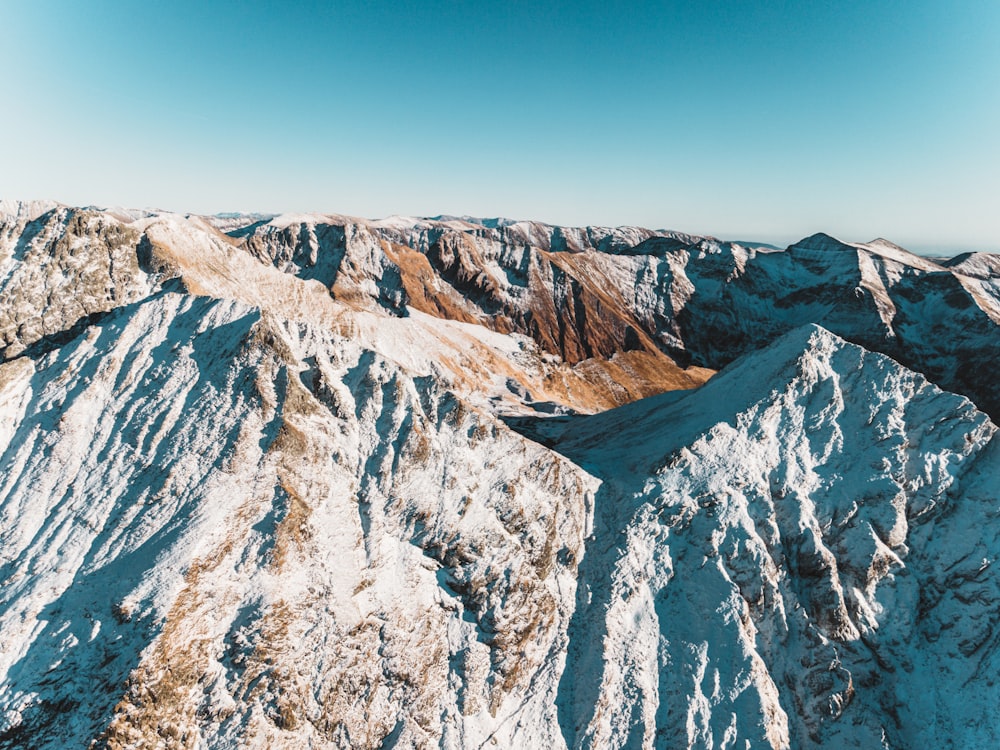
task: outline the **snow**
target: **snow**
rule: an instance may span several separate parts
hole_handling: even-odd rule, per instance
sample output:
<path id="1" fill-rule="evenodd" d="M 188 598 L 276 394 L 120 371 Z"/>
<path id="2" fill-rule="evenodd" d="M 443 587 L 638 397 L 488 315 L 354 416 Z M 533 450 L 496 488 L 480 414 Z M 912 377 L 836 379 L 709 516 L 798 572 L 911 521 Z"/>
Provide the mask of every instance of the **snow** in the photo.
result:
<path id="1" fill-rule="evenodd" d="M 433 378 L 421 387 L 390 364 L 349 342 L 298 324 L 266 323 L 260 313 L 236 303 L 166 293 L 105 322 L 77 344 L 50 354 L 34 377 L 46 386 L 34 391 L 3 463 L 7 569 L 14 571 L 4 589 L 2 630 L 23 649 L 5 652 L 4 672 L 22 675 L 16 691 L 1 695 L 7 706 L 20 706 L 20 720 L 54 743 L 77 743 L 99 731 L 99 721 L 119 698 L 112 692 L 85 704 L 72 723 L 39 727 L 28 705 L 85 693 L 81 681 L 121 683 L 129 669 L 155 683 L 161 659 L 192 660 L 208 675 L 211 695 L 245 717 L 229 729 L 240 737 L 267 724 L 266 709 L 233 693 L 238 677 L 208 656 L 235 634 L 246 606 L 299 613 L 291 626 L 298 635 L 284 645 L 294 664 L 316 659 L 314 679 L 335 686 L 350 659 L 375 659 L 379 641 L 356 643 L 335 660 L 314 639 L 338 638 L 376 617 L 396 635 L 379 647 L 400 653 L 378 668 L 405 673 L 418 668 L 402 655 L 448 631 L 457 648 L 492 662 L 475 622 L 466 622 L 467 600 L 447 595 L 448 609 L 442 609 L 442 580 L 412 537 L 448 547 L 461 525 L 463 544 L 493 545 L 504 567 L 516 571 L 529 564 L 520 547 L 533 551 L 548 533 L 568 534 L 565 544 L 580 545 L 583 510 L 558 500 L 587 476 L 567 465 L 564 475 L 546 478 L 555 466 L 546 452 L 509 431 L 473 450 L 466 435 L 505 428 L 484 417 L 439 403 Z M 572 577 L 556 572 L 546 581 L 520 576 L 489 594 L 492 627 L 523 628 L 534 620 L 507 622 L 499 593 L 505 585 L 540 586 L 551 594 L 519 604 L 528 615 L 559 592 L 572 589 Z M 505 693 L 479 681 L 464 701 L 482 706 L 468 732 L 499 732 Z M 539 652 L 526 661 L 545 658 L 566 612 L 564 603 L 541 621 Z M 434 664 L 442 679 L 413 687 L 435 703 L 445 699 L 449 653 L 442 651 Z M 507 532 L 490 506 L 505 503 L 522 518 L 554 519 L 551 531 L 532 521 Z M 332 389 L 333 414 L 297 383 L 318 379 Z M 309 506 L 302 523 L 287 532 L 269 530 L 292 512 L 296 497 Z M 385 473 L 409 449 L 429 453 L 423 463 Z M 374 699 L 384 712 L 407 703 L 399 688 Z M 48 646 L 50 636 L 68 627 L 87 635 Z M 302 431 L 315 446 L 302 455 L 289 437 Z M 520 481 L 524 495 L 514 506 L 501 488 Z M 312 622 L 313 592 L 321 592 L 325 608 L 319 622 Z M 282 533 L 291 534 L 281 570 L 274 566 Z M 463 560 L 449 563 L 448 575 L 469 581 Z M 53 688 L 36 683 L 51 668 L 62 676 Z M 70 368 L 81 375 L 62 384 L 52 375 Z M 128 721 L 140 725 L 144 708 L 138 700 Z M 118 658 L 103 666 L 101 660 L 112 642 Z M 184 648 L 184 642 L 219 644 L 207 650 Z M 48 415 L 52 403 L 62 404 L 56 425 Z M 432 523 L 449 506 L 463 509 Z M 474 564 L 496 570 L 492 556 Z M 428 629 L 411 632 L 410 623 L 422 620 Z M 305 399 L 294 417 L 288 402 Z M 127 621 L 117 622 L 115 612 L 128 612 Z"/>
<path id="2" fill-rule="evenodd" d="M 745 358 L 697 391 L 647 400 L 568 424 L 553 446 L 605 481 L 597 497 L 597 525 L 618 536 L 590 543 L 580 576 L 591 588 L 592 604 L 574 615 L 582 642 L 605 642 L 603 654 L 574 652 L 571 638 L 569 671 L 602 674 L 599 691 L 574 691 L 571 746 L 623 746 L 648 705 L 669 715 L 687 715 L 688 747 L 712 746 L 733 735 L 773 746 L 872 746 L 884 732 L 897 747 L 929 746 L 948 735 L 959 746 L 987 747 L 995 742 L 997 727 L 968 728 L 943 718 L 964 708 L 971 693 L 995 694 L 985 674 L 970 689 L 968 666 L 941 662 L 941 651 L 921 639 L 915 584 L 931 585 L 941 569 L 923 551 L 931 532 L 964 538 L 957 548 L 937 551 L 949 560 L 963 559 L 976 537 L 963 520 L 954 532 L 944 503 L 963 503 L 953 492 L 970 465 L 983 467 L 996 428 L 966 400 L 941 391 L 887 359 L 847 344 L 820 328 L 796 329 L 763 352 Z M 898 705 L 901 727 L 885 723 L 885 687 L 869 687 L 883 664 L 925 664 L 920 706 Z M 840 675 L 817 693 L 808 664 L 828 670 L 822 659 L 836 659 Z M 931 611 L 953 623 L 979 616 L 975 607 Z M 984 524 L 992 513 L 987 504 L 968 509 Z M 934 705 L 938 723 L 923 726 L 923 708 Z M 707 673 L 727 689 L 701 691 Z M 967 630 L 950 635 L 952 645 L 970 636 Z"/>
<path id="3" fill-rule="evenodd" d="M 268 223 L 272 226 L 280 228 L 303 224 L 316 224 L 329 223 L 332 217 L 323 214 L 313 213 L 284 213 L 270 219 Z"/>
<path id="4" fill-rule="evenodd" d="M 0 199 L 0 217 L 7 219 L 22 219 L 29 222 L 35 220 L 46 213 L 63 205 L 53 201 L 46 200 L 18 201 L 10 199 Z"/>
<path id="5" fill-rule="evenodd" d="M 0 269 L 0 331 L 9 332 L 0 382 L 0 747 L 142 746 L 269 747 L 995 747 L 1000 599 L 996 426 L 973 402 L 815 322 L 892 347 L 943 379 L 949 361 L 973 366 L 996 347 L 997 279 L 918 263 L 890 243 L 849 244 L 818 235 L 780 253 L 638 228 L 574 230 L 535 223 L 394 218 L 330 228 L 326 214 L 278 216 L 241 238 L 222 236 L 211 219 L 162 213 L 134 217 L 61 209 L 32 229 L 21 206 L 3 206 L 4 265 Z M 454 320 L 413 306 L 384 242 L 426 254 L 435 233 L 457 232 L 512 314 L 578 285 L 599 300 L 592 310 L 621 310 L 661 345 L 713 357 L 725 368 L 701 388 L 665 393 L 601 412 L 592 368 L 626 365 L 630 350 L 569 366 L 524 328 L 491 326 L 487 309 Z M 427 265 L 425 282 L 461 294 L 442 268 Z M 552 262 L 529 290 L 523 268 Z"/>

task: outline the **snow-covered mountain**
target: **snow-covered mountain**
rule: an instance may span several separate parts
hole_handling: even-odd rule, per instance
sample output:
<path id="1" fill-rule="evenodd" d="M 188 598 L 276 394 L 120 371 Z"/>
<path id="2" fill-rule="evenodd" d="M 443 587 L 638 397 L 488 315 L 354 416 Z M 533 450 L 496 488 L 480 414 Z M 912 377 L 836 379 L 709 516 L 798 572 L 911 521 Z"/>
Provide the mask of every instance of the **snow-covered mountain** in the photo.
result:
<path id="1" fill-rule="evenodd" d="M 2 202 L 0 223 L 0 748 L 87 747 L 994 748 L 1000 740 L 996 675 L 1000 666 L 1000 449 L 994 438 L 1000 398 L 990 367 L 1000 345 L 1000 263 L 986 253 L 935 264 L 883 240 L 853 245 L 817 234 L 783 251 L 641 228 L 561 228 L 533 222 L 457 218 L 368 220 L 332 215 L 210 217 Z"/>
<path id="2" fill-rule="evenodd" d="M 340 297 L 368 298 L 393 312 L 406 305 L 437 316 L 479 323 L 501 332 L 515 331 L 533 337 L 543 349 L 572 364 L 591 358 L 665 354 L 678 364 L 717 369 L 804 323 L 817 323 L 850 341 L 887 354 L 945 388 L 966 395 L 994 416 L 1000 415 L 1000 387 L 990 368 L 1000 357 L 1000 341 L 995 334 L 1000 317 L 999 257 L 982 253 L 960 256 L 942 266 L 881 239 L 866 243 L 846 243 L 819 233 L 782 251 L 635 227 L 570 229 L 531 222 L 393 219 L 359 224 L 337 217 L 298 216 L 253 223 L 235 232 L 257 258 L 287 272 L 333 284 Z"/>

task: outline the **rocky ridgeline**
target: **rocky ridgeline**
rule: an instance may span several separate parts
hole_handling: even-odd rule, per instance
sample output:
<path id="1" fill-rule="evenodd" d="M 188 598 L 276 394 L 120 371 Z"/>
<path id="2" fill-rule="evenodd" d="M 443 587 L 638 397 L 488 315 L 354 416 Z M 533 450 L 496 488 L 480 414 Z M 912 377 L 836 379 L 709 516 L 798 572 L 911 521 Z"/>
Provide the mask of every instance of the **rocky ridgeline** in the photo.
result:
<path id="1" fill-rule="evenodd" d="M 407 305 L 438 316 L 480 323 L 502 332 L 516 331 L 533 337 L 544 349 L 572 363 L 594 357 L 607 358 L 620 351 L 639 350 L 669 357 L 674 363 L 717 369 L 804 323 L 816 323 L 854 343 L 889 355 L 942 387 L 966 395 L 994 416 L 1000 413 L 1000 391 L 988 368 L 1000 354 L 995 328 L 1000 318 L 1000 264 L 990 254 L 973 254 L 942 265 L 908 252 L 884 240 L 848 244 L 819 233 L 782 251 L 631 227 L 568 229 L 530 222 L 407 221 L 353 222 L 343 217 L 280 217 L 234 231 L 259 259 L 306 278 L 320 278 L 342 298 L 369 299 L 398 314 Z"/>

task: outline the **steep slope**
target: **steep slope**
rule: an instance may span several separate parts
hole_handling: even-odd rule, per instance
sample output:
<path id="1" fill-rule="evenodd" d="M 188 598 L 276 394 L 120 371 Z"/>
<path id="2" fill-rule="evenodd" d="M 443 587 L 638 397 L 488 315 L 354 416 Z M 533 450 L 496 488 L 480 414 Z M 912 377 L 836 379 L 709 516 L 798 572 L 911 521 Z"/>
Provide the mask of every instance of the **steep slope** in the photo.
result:
<path id="1" fill-rule="evenodd" d="M 161 212 L 101 212 L 55 205 L 6 203 L 0 204 L 0 289 L 4 302 L 0 309 L 0 360 L 13 358 L 32 345 L 36 354 L 70 341 L 104 314 L 166 288 L 239 301 L 272 310 L 285 317 L 334 327 L 346 334 L 371 312 L 381 321 L 387 312 L 405 322 L 388 326 L 410 342 L 445 339 L 454 351 L 435 351 L 436 363 L 447 368 L 453 362 L 466 377 L 470 366 L 500 378 L 501 388 L 490 394 L 501 406 L 591 412 L 671 389 L 694 387 L 713 374 L 704 368 L 680 369 L 652 345 L 638 352 L 608 344 L 597 357 L 565 359 L 522 336 L 493 337 L 485 327 L 509 334 L 510 326 L 495 326 L 481 315 L 453 313 L 464 303 L 459 293 L 444 284 L 457 304 L 447 315 L 415 294 L 412 274 L 402 273 L 391 258 L 415 252 L 379 239 L 363 220 L 344 217 L 246 217 L 248 227 L 232 216 L 209 221 Z M 472 325 L 464 327 L 435 324 L 417 313 L 426 309 L 436 318 Z M 546 342 L 562 334 L 555 332 L 535 337 Z M 400 356 L 397 341 L 384 354 Z M 367 342 L 379 350 L 380 333 Z M 342 225 L 317 224 L 320 220 L 346 222 Z M 232 237 L 221 232 L 213 223 L 230 229 Z"/>
<path id="2" fill-rule="evenodd" d="M 994 747 L 1000 735 L 990 707 L 1000 698 L 994 679 L 1000 620 L 1000 583 L 993 564 L 1000 549 L 996 522 L 998 457 L 994 425 L 967 400 L 942 391 L 881 355 L 866 352 L 817 327 L 794 330 L 764 351 L 743 359 L 698 391 L 654 397 L 595 417 L 523 426 L 604 481 L 596 499 L 595 533 L 587 542 L 560 696 L 560 717 L 569 747 L 834 747 Z"/>
<path id="3" fill-rule="evenodd" d="M 18 648 L 4 652 L 4 746 L 62 747 L 97 737 L 110 748 L 155 738 L 170 748 L 201 745 L 470 747 L 492 738 L 502 745 L 538 747 L 712 746 L 746 740 L 754 747 L 993 746 L 998 728 L 974 718 L 996 698 L 990 667 L 997 661 L 995 555 L 996 459 L 992 424 L 967 401 L 934 388 L 919 376 L 817 329 L 798 330 L 691 394 L 667 394 L 594 417 L 541 423 L 555 449 L 587 471 L 528 441 L 451 395 L 435 377 L 414 377 L 347 340 L 229 303 L 165 293 L 108 317 L 79 340 L 34 362 L 24 358 L 3 365 L 4 495 L 3 631 Z"/>
<path id="4" fill-rule="evenodd" d="M 554 697 L 594 480 L 451 395 L 437 377 L 415 377 L 344 338 L 272 318 L 237 303 L 164 293 L 107 317 L 72 343 L 35 361 L 23 358 L 1 366 L 3 431 L 0 496 L 4 533 L 0 627 L 4 632 L 1 747 L 68 747 L 99 738 L 102 747 L 154 741 L 168 747 L 301 746 L 474 746 L 495 735 L 506 745 L 547 746 L 557 732 Z"/>
<path id="5" fill-rule="evenodd" d="M 711 374 L 702 368 L 681 369 L 652 339 L 627 308 L 616 288 L 574 266 L 572 249 L 598 247 L 618 251 L 654 234 L 646 230 L 563 230 L 538 224 L 518 223 L 489 228 L 455 219 L 443 222 L 401 219 L 378 222 L 348 221 L 342 217 L 284 216 L 232 232 L 256 258 L 304 278 L 317 278 L 330 287 L 334 297 L 358 305 L 368 304 L 402 315 L 406 306 L 438 317 L 483 325 L 502 333 L 517 332 L 532 337 L 542 349 L 572 365 L 586 363 L 586 368 L 597 373 L 608 370 L 605 363 L 616 358 L 623 368 L 611 368 L 611 377 L 641 395 L 700 384 Z M 564 237 L 570 234 L 584 237 L 567 245 Z"/>
<path id="6" fill-rule="evenodd" d="M 0 307 L 0 361 L 15 356 L 31 345 L 53 345 L 69 340 L 90 322 L 114 308 L 144 298 L 154 288 L 140 268 L 137 251 L 139 233 L 111 216 L 95 211 L 69 208 L 50 203 L 4 203 L 0 204 L 0 297 L 4 302 Z"/>
<path id="7" fill-rule="evenodd" d="M 946 270 L 881 240 L 864 245 L 842 243 L 825 235 L 815 235 L 781 252 L 756 253 L 733 246 L 703 244 L 699 251 L 674 260 L 675 268 L 668 275 L 676 286 L 686 280 L 692 291 L 674 320 L 678 337 L 695 361 L 715 368 L 805 322 L 818 323 L 848 340 L 889 355 L 925 375 L 941 387 L 968 395 L 982 408 L 995 416 L 1000 413 L 1000 390 L 982 368 L 1000 354 L 998 334 L 1000 278 L 976 279 Z"/>

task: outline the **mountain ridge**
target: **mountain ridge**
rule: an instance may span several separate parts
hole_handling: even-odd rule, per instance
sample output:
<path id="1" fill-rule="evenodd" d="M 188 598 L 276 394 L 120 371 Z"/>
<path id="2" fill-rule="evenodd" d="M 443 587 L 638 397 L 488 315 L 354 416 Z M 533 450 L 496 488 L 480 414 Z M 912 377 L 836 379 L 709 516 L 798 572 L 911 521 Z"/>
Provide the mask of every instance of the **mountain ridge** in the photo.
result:
<path id="1" fill-rule="evenodd" d="M 989 365 L 996 350 L 1000 278 L 983 258 L 961 258 L 951 270 L 883 242 L 842 243 L 823 234 L 778 251 L 652 230 L 555 228 L 535 222 L 472 226 L 465 219 L 360 221 L 332 215 L 206 217 L 7 203 L 0 213 L 0 722 L 0 748 L 124 747 L 688 747 L 994 747 L 1000 732 L 991 712 L 1000 657 L 998 448 Z"/>

